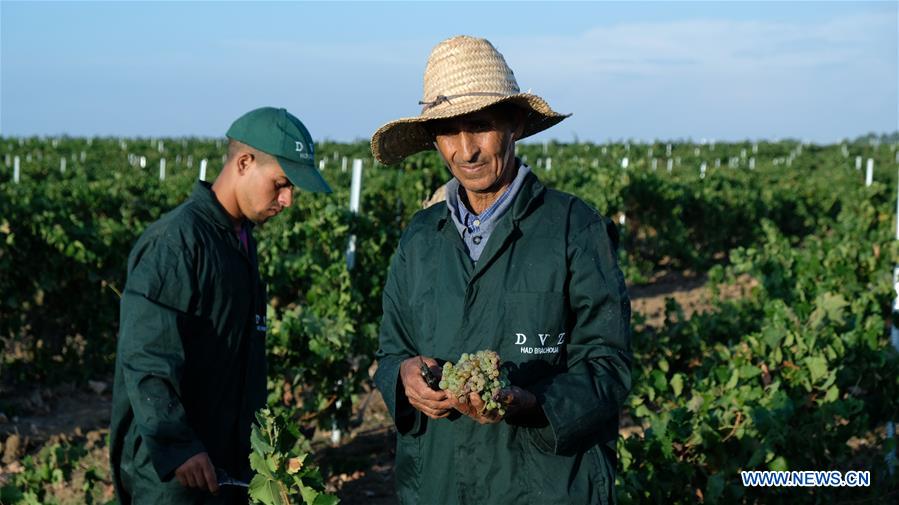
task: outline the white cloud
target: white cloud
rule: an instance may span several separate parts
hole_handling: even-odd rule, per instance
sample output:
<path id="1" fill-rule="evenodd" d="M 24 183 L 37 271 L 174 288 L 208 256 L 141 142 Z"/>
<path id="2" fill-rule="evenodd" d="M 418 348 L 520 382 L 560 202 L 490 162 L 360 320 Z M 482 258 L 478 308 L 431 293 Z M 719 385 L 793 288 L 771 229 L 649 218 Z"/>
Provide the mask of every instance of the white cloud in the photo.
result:
<path id="1" fill-rule="evenodd" d="M 596 28 L 583 33 L 550 37 L 508 38 L 497 44 L 517 72 L 538 75 L 557 74 L 564 80 L 612 74 L 619 72 L 647 75 L 666 75 L 672 71 L 680 70 L 692 72 L 699 68 L 711 70 L 797 69 L 839 64 L 855 66 L 861 63 L 884 63 L 896 65 L 896 20 L 872 14 L 861 14 L 825 21 L 818 24 L 707 19 L 646 23 L 628 23 Z M 892 53 L 892 62 L 884 61 Z"/>
<path id="2" fill-rule="evenodd" d="M 873 130 L 882 131 L 896 129 L 897 50 L 896 19 L 872 14 L 861 14 L 814 22 L 745 21 L 721 19 L 700 19 L 645 23 L 621 23 L 563 36 L 507 38 L 493 41 L 516 72 L 520 86 L 545 96 L 561 111 L 575 111 L 575 117 L 559 126 L 556 135 L 564 139 L 576 132 L 583 138 L 628 137 L 643 138 L 693 136 L 728 138 L 784 136 L 807 136 L 815 139 L 832 140 Z"/>

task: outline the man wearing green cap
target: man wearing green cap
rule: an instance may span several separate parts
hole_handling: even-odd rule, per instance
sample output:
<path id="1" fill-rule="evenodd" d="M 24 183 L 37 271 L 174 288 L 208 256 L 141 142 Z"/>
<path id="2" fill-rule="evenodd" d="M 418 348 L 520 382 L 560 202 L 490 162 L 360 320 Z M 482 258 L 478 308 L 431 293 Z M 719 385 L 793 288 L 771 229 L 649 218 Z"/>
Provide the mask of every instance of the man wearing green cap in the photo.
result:
<path id="1" fill-rule="evenodd" d="M 315 167 L 313 142 L 305 125 L 284 109 L 266 107 L 251 111 L 235 121 L 227 133 L 229 144 L 225 165 L 213 185 L 199 180 L 187 201 L 148 227 L 129 254 L 127 281 L 122 295 L 111 426 L 111 462 L 118 499 L 122 504 L 247 503 L 246 490 L 235 483 L 249 481 L 250 426 L 256 410 L 266 405 L 265 333 L 267 297 L 258 270 L 256 246 L 251 231 L 292 204 L 294 185 L 311 192 L 332 191 Z"/>

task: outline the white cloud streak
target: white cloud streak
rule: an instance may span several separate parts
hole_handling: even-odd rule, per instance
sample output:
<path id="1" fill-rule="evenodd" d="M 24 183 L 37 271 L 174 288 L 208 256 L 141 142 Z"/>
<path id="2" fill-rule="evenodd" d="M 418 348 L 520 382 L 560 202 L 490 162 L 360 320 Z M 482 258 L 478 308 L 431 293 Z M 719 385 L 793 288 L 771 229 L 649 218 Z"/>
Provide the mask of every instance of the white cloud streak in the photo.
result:
<path id="1" fill-rule="evenodd" d="M 623 23 L 563 36 L 508 38 L 494 41 L 515 71 L 521 85 L 560 103 L 560 110 L 576 112 L 575 117 L 559 129 L 579 132 L 591 139 L 600 136 L 630 136 L 646 138 L 672 136 L 804 136 L 830 140 L 871 130 L 897 129 L 897 24 L 891 17 L 864 13 L 812 23 L 702 19 L 646 23 Z M 599 127 L 592 116 L 615 120 L 617 128 Z"/>
<path id="2" fill-rule="evenodd" d="M 719 71 L 779 68 L 791 70 L 841 64 L 855 66 L 861 63 L 896 63 L 882 60 L 890 55 L 896 56 L 896 20 L 869 14 L 862 14 L 814 24 L 703 19 L 665 23 L 633 23 L 593 29 L 584 33 L 566 36 L 514 39 L 503 40 L 501 51 L 521 69 L 536 73 L 553 73 L 567 77 L 614 74 L 620 72 L 648 75 L 664 75 L 674 70 L 694 71 L 697 66 Z M 892 41 L 881 38 L 892 32 Z"/>

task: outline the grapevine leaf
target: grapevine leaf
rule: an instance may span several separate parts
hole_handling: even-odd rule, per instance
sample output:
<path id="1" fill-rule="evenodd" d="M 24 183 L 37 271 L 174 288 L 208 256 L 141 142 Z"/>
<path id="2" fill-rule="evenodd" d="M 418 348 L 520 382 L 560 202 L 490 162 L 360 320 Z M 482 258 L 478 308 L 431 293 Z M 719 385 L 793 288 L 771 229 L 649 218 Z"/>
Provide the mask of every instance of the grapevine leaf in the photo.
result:
<path id="1" fill-rule="evenodd" d="M 742 366 L 739 370 L 741 379 L 749 379 L 757 376 L 763 373 L 759 367 L 747 364 Z"/>
<path id="2" fill-rule="evenodd" d="M 812 327 L 818 327 L 825 319 L 825 318 L 837 324 L 843 324 L 844 320 L 844 309 L 848 304 L 842 295 L 828 292 L 822 294 L 815 300 L 816 308 L 809 318 L 809 325 Z"/>
<path id="3" fill-rule="evenodd" d="M 278 472 L 280 468 L 280 461 L 281 459 L 279 453 L 273 453 L 268 455 L 265 459 L 267 465 L 271 472 Z"/>
<path id="4" fill-rule="evenodd" d="M 839 395 L 839 389 L 836 385 L 832 385 L 827 391 L 824 400 L 826 402 L 832 402 L 838 399 Z"/>
<path id="5" fill-rule="evenodd" d="M 259 453 L 265 454 L 274 451 L 274 447 L 273 447 L 266 441 L 264 439 L 258 427 L 254 425 L 252 430 L 251 437 L 251 445 L 253 450 Z"/>
<path id="6" fill-rule="evenodd" d="M 256 502 L 265 505 L 291 505 L 284 494 L 283 485 L 276 481 L 261 475 L 256 475 L 251 481 L 249 487 L 249 496 Z"/>
<path id="7" fill-rule="evenodd" d="M 252 452 L 249 457 L 251 468 L 260 475 L 270 478 L 274 478 L 273 474 L 266 461 L 264 456 L 256 452 Z"/>
<path id="8" fill-rule="evenodd" d="M 336 505 L 341 501 L 335 496 L 322 493 L 315 498 L 313 505 Z"/>
<path id="9" fill-rule="evenodd" d="M 651 376 L 653 380 L 653 387 L 657 392 L 662 393 L 667 390 L 668 383 L 667 379 L 665 375 L 662 371 L 658 370 L 653 370 Z"/>
<path id="10" fill-rule="evenodd" d="M 811 380 L 813 383 L 824 377 L 828 373 L 826 360 L 822 357 L 818 356 L 813 356 L 811 357 L 807 357 L 804 361 L 809 372 Z"/>
<path id="11" fill-rule="evenodd" d="M 790 470 L 786 460 L 783 456 L 778 456 L 769 463 L 769 469 L 775 471 L 785 471 Z"/>
<path id="12" fill-rule="evenodd" d="M 637 418 L 644 418 L 649 417 L 651 413 L 649 409 L 644 405 L 640 404 L 635 410 L 635 414 Z"/>
<path id="13" fill-rule="evenodd" d="M 738 382 L 739 378 L 739 372 L 738 370 L 734 370 L 730 378 L 725 386 L 726 391 L 727 390 L 733 390 L 736 386 Z"/>
<path id="14" fill-rule="evenodd" d="M 705 497 L 708 502 L 713 503 L 717 502 L 723 493 L 725 482 L 724 477 L 720 474 L 715 474 L 709 477 L 707 485 Z"/>
<path id="15" fill-rule="evenodd" d="M 683 374 L 677 372 L 672 378 L 670 384 L 675 397 L 679 397 L 683 389 Z"/>
<path id="16" fill-rule="evenodd" d="M 301 484 L 299 485 L 300 493 L 306 505 L 313 505 L 320 493 L 311 487 Z"/>
<path id="17" fill-rule="evenodd" d="M 753 468 L 762 463 L 765 457 L 767 449 L 764 445 L 754 451 L 746 464 L 746 468 Z"/>
<path id="18" fill-rule="evenodd" d="M 695 413 L 699 411 L 703 404 L 704 400 L 702 396 L 694 393 L 690 400 L 687 404 L 688 411 Z"/>

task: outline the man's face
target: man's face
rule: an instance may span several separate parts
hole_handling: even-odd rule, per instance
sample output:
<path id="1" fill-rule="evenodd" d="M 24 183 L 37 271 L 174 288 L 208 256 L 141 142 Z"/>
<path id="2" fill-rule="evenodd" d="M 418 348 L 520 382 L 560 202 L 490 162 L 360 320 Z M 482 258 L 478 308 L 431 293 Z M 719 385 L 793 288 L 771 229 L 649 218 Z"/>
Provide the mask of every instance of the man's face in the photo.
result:
<path id="1" fill-rule="evenodd" d="M 508 176 L 514 168 L 514 142 L 521 134 L 523 126 L 519 117 L 507 117 L 495 109 L 487 109 L 455 118 L 432 121 L 428 126 L 434 135 L 436 147 L 454 175 L 467 192 L 484 193 L 494 192 L 510 181 Z"/>
<path id="2" fill-rule="evenodd" d="M 242 212 L 246 218 L 258 225 L 278 214 L 285 208 L 291 205 L 294 187 L 290 182 L 283 170 L 274 158 L 261 157 L 254 157 L 241 175 L 242 179 L 239 185 L 238 196 L 238 203 Z"/>

